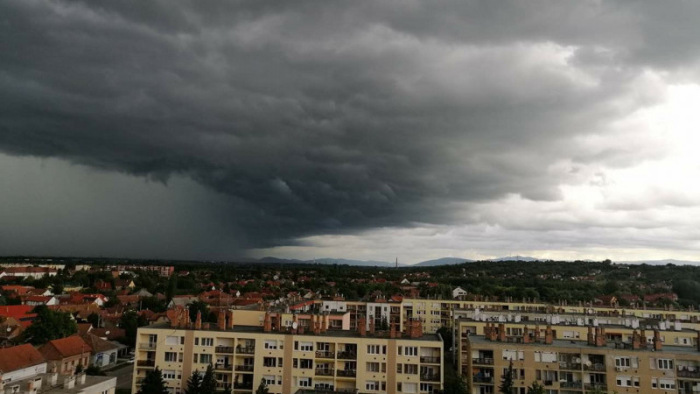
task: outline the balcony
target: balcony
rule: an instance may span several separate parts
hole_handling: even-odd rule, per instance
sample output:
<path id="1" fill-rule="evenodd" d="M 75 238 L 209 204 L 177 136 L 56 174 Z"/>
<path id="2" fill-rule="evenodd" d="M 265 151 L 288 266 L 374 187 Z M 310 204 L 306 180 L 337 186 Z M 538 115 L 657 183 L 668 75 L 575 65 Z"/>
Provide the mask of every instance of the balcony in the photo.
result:
<path id="1" fill-rule="evenodd" d="M 155 360 L 138 360 L 137 362 L 137 366 L 142 367 L 154 367 L 155 365 Z"/>
<path id="2" fill-rule="evenodd" d="M 585 390 L 587 391 L 591 391 L 598 390 L 601 392 L 607 392 L 607 385 L 603 383 L 589 383 L 584 385 Z"/>
<path id="3" fill-rule="evenodd" d="M 332 368 L 318 368 L 315 370 L 315 374 L 319 376 L 333 376 L 334 374 L 334 369 Z"/>
<path id="4" fill-rule="evenodd" d="M 493 384 L 493 377 L 489 377 L 476 375 L 477 376 L 473 376 L 473 382 L 476 383 L 489 384 Z"/>
<path id="5" fill-rule="evenodd" d="M 420 362 L 423 363 L 440 364 L 440 357 L 421 356 L 420 358 Z"/>
<path id="6" fill-rule="evenodd" d="M 253 383 L 251 382 L 244 382 L 240 383 L 234 383 L 234 389 L 247 390 L 252 390 L 253 386 Z"/>
<path id="7" fill-rule="evenodd" d="M 581 389 L 583 386 L 581 381 L 567 381 L 563 382 L 560 382 L 560 387 L 563 388 L 568 388 Z"/>
<path id="8" fill-rule="evenodd" d="M 139 345 L 139 349 L 144 350 L 155 350 L 157 345 L 157 343 L 142 343 Z"/>
<path id="9" fill-rule="evenodd" d="M 589 371 L 605 372 L 606 370 L 606 366 L 603 364 L 599 364 L 585 365 L 584 363 L 584 370 Z"/>
<path id="10" fill-rule="evenodd" d="M 493 358 L 473 358 L 472 361 L 473 364 L 488 365 L 493 365 L 494 361 Z"/>
<path id="11" fill-rule="evenodd" d="M 216 346 L 215 349 L 215 353 L 232 354 L 233 354 L 234 350 L 235 349 L 231 346 Z"/>
<path id="12" fill-rule="evenodd" d="M 420 376 L 420 380 L 422 381 L 431 382 L 439 382 L 441 378 L 442 377 L 438 374 L 424 374 Z"/>
<path id="13" fill-rule="evenodd" d="M 337 354 L 338 359 L 345 359 L 356 360 L 357 358 L 357 354 L 354 352 L 353 352 L 342 351 Z"/>
<path id="14" fill-rule="evenodd" d="M 217 370 L 221 370 L 230 371 L 232 366 L 231 364 L 227 363 L 217 363 L 214 365 L 214 369 Z"/>
<path id="15" fill-rule="evenodd" d="M 680 379 L 681 378 L 700 379 L 700 370 L 694 370 L 692 371 L 684 369 L 680 369 L 677 371 L 677 375 Z"/>
<path id="16" fill-rule="evenodd" d="M 356 370 L 343 370 L 339 369 L 338 371 L 337 369 L 337 376 L 340 377 L 352 377 L 352 378 L 356 377 Z"/>
<path id="17" fill-rule="evenodd" d="M 331 351 L 316 351 L 315 356 L 316 354 L 316 358 L 320 358 L 333 359 L 335 358 L 335 352 Z"/>
<path id="18" fill-rule="evenodd" d="M 574 363 L 564 362 L 560 362 L 559 365 L 560 365 L 560 369 L 565 370 L 581 370 L 582 366 L 580 363 Z"/>
<path id="19" fill-rule="evenodd" d="M 236 349 L 236 353 L 239 354 L 254 354 L 255 352 L 255 347 L 237 347 Z"/>
<path id="20" fill-rule="evenodd" d="M 254 370 L 254 365 L 236 365 L 235 367 L 235 371 L 244 372 L 253 372 Z"/>

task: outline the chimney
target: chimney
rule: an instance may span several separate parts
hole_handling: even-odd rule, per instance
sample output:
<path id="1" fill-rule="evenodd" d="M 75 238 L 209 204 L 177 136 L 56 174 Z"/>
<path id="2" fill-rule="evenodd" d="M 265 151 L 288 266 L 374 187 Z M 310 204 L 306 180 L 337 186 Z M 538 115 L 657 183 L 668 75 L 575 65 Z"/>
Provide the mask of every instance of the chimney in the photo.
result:
<path id="1" fill-rule="evenodd" d="M 321 332 L 324 333 L 327 331 L 329 324 L 329 315 L 324 314 L 321 326 Z"/>
<path id="2" fill-rule="evenodd" d="M 640 347 L 643 348 L 647 348 L 647 341 L 644 328 L 643 330 L 642 328 L 640 331 Z"/>
<path id="3" fill-rule="evenodd" d="M 540 329 L 538 323 L 535 328 L 534 337 L 534 342 L 539 343 L 540 339 Z"/>
<path id="4" fill-rule="evenodd" d="M 498 328 L 498 340 L 501 342 L 506 342 L 505 324 L 503 323 L 499 323 Z"/>
<path id="5" fill-rule="evenodd" d="M 550 324 L 549 323 L 546 327 L 545 334 L 545 344 L 549 344 L 548 345 L 553 343 L 553 332 Z"/>
<path id="6" fill-rule="evenodd" d="M 366 319 L 363 315 L 363 317 L 360 317 L 357 324 L 358 324 L 358 329 L 360 336 L 366 336 Z"/>
<path id="7" fill-rule="evenodd" d="M 603 327 L 596 327 L 595 346 L 598 347 L 604 347 L 606 344 L 605 332 Z"/>
<path id="8" fill-rule="evenodd" d="M 422 329 L 422 324 L 421 320 L 417 319 L 415 319 L 410 322 L 411 329 L 409 333 L 409 338 L 415 339 L 416 338 L 422 337 L 423 334 Z"/>
<path id="9" fill-rule="evenodd" d="M 205 322 L 202 324 L 202 328 L 205 330 L 209 330 L 210 328 L 210 324 L 209 322 Z"/>
<path id="10" fill-rule="evenodd" d="M 632 349 L 636 350 L 640 349 L 640 338 L 636 329 L 633 331 L 632 340 Z"/>
<path id="11" fill-rule="evenodd" d="M 198 311 L 196 317 L 195 325 L 195 329 L 200 330 L 202 329 L 202 316 L 201 311 Z"/>
<path id="12" fill-rule="evenodd" d="M 371 335 L 374 335 L 375 333 L 375 319 L 373 316 L 370 320 L 369 325 L 369 330 Z"/>
<path id="13" fill-rule="evenodd" d="M 392 322 L 390 325 L 390 338 L 396 338 L 396 323 Z M 700 345 L 700 344 L 698 345 L 699 347 Z M 700 337 L 700 332 L 699 335 Z"/>
<path id="14" fill-rule="evenodd" d="M 234 328 L 234 315 L 233 310 L 229 310 L 228 313 L 228 317 L 227 328 L 231 330 Z"/>
<path id="15" fill-rule="evenodd" d="M 269 314 L 269 312 L 266 312 L 264 316 L 263 329 L 264 332 L 270 332 L 271 330 L 271 318 Z M 296 323 L 296 316 L 294 316 L 294 319 Z"/>
<path id="16" fill-rule="evenodd" d="M 190 314 L 189 309 L 189 307 L 186 307 L 181 315 L 181 323 L 182 327 L 187 328 L 189 328 L 191 324 Z"/>
<path id="17" fill-rule="evenodd" d="M 595 346 L 595 337 L 593 332 L 593 328 L 592 326 L 588 326 L 587 343 L 587 344 L 591 346 Z"/>
<path id="18" fill-rule="evenodd" d="M 226 314 L 224 310 L 220 309 L 218 313 L 217 320 L 217 326 L 219 330 L 226 330 Z"/>
<path id="19" fill-rule="evenodd" d="M 653 343 L 653 347 L 655 351 L 661 351 L 662 349 L 662 343 L 659 330 L 655 329 L 654 332 Z"/>
<path id="20" fill-rule="evenodd" d="M 314 327 L 314 334 L 319 335 L 321 332 L 321 320 L 320 316 L 312 315 L 311 317 Z"/>
<path id="21" fill-rule="evenodd" d="M 528 329 L 527 325 L 525 325 L 523 331 L 523 343 L 528 344 L 526 343 L 530 343 L 529 329 Z"/>

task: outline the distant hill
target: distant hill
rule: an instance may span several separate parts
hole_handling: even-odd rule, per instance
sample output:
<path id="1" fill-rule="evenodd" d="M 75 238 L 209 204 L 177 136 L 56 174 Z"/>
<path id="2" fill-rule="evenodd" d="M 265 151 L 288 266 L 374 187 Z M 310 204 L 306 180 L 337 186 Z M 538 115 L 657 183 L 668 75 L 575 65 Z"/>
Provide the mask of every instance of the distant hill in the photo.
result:
<path id="1" fill-rule="evenodd" d="M 508 257 L 503 257 L 491 259 L 487 259 L 486 261 L 492 261 L 496 262 L 507 261 L 520 261 L 529 262 L 540 261 L 544 261 L 547 259 L 540 259 L 532 257 L 524 256 L 506 256 Z"/>
<path id="2" fill-rule="evenodd" d="M 456 257 L 446 257 L 437 259 L 425 261 L 412 265 L 413 266 L 432 266 L 449 265 L 453 265 L 465 263 L 470 262 L 474 262 L 474 260 Z"/>
<path id="3" fill-rule="evenodd" d="M 322 258 L 310 260 L 287 259 L 272 257 L 266 257 L 252 261 L 258 262 L 267 263 L 292 264 L 320 264 L 335 265 L 333 264 L 342 265 L 363 266 L 372 267 L 394 267 L 394 263 L 379 261 L 369 261 L 348 259 L 336 258 Z M 399 264 L 401 266 L 405 265 Z"/>
<path id="4" fill-rule="evenodd" d="M 658 265 L 665 265 L 669 264 L 678 265 L 700 265 L 700 261 L 692 261 L 669 259 L 664 259 L 662 260 L 651 260 L 629 261 L 616 261 L 613 263 L 620 264 L 637 264 Z"/>

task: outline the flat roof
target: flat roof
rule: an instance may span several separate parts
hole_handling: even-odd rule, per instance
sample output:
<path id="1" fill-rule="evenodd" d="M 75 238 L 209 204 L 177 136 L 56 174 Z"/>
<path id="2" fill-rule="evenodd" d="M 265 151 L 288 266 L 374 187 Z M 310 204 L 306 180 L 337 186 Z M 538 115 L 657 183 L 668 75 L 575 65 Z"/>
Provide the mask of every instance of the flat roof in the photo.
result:
<path id="1" fill-rule="evenodd" d="M 371 335 L 368 331 L 366 336 L 361 336 L 356 330 L 328 330 L 324 333 L 315 334 L 310 330 L 305 330 L 303 334 L 287 332 L 272 331 L 266 332 L 259 326 L 253 326 L 235 325 L 233 329 L 221 330 L 216 327 L 211 327 L 208 329 L 181 328 L 171 327 L 169 323 L 165 322 L 147 326 L 139 327 L 139 329 L 156 329 L 171 330 L 176 329 L 209 332 L 221 332 L 248 333 L 263 334 L 286 335 L 304 336 L 313 337 L 323 337 L 330 338 L 334 337 L 349 338 L 384 339 L 392 339 L 388 337 L 388 330 L 386 336 L 381 336 Z M 425 334 L 416 338 L 411 338 L 404 336 L 398 337 L 393 339 L 410 340 L 431 341 L 438 341 L 442 343 L 441 337 L 437 334 Z"/>

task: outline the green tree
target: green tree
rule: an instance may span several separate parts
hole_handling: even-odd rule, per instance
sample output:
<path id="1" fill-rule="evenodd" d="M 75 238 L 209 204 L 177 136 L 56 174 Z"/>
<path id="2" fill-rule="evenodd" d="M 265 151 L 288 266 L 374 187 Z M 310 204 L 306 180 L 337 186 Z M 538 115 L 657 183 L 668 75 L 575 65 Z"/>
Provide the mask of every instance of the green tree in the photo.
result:
<path id="1" fill-rule="evenodd" d="M 43 305 L 35 307 L 34 312 L 38 314 L 36 321 L 24 331 L 25 340 L 35 345 L 42 344 L 54 339 L 63 338 L 77 333 L 77 325 L 69 313 L 54 311 Z"/>
<path id="2" fill-rule="evenodd" d="M 137 331 L 138 327 L 144 326 L 148 323 L 145 318 L 134 311 L 127 311 L 122 314 L 120 321 L 120 327 L 125 330 L 125 343 L 131 346 L 135 346 Z"/>
<path id="3" fill-rule="evenodd" d="M 545 394 L 545 388 L 536 381 L 534 381 L 527 389 L 527 394 Z"/>
<path id="4" fill-rule="evenodd" d="M 513 364 L 511 359 L 508 368 L 502 379 L 501 384 L 499 387 L 499 392 L 503 394 L 512 394 L 513 390 Z"/>
<path id="5" fill-rule="evenodd" d="M 191 321 L 195 321 L 198 312 L 201 312 L 202 321 L 206 321 L 209 314 L 209 305 L 202 301 L 194 301 L 187 306 L 189 307 L 190 319 Z"/>
<path id="6" fill-rule="evenodd" d="M 87 320 L 94 328 L 98 328 L 99 326 L 99 316 L 98 314 L 93 312 L 89 316 L 88 314 Z"/>
<path id="7" fill-rule="evenodd" d="M 215 378 L 212 364 L 209 364 L 206 370 L 202 379 L 201 386 L 201 394 L 215 394 L 216 390 L 216 383 L 217 383 Z"/>
<path id="8" fill-rule="evenodd" d="M 198 370 L 194 370 L 191 375 L 187 382 L 187 387 L 185 390 L 185 394 L 203 394 L 202 387 L 203 380 L 201 375 Z"/>
<path id="9" fill-rule="evenodd" d="M 146 374 L 140 388 L 137 392 L 137 394 L 168 394 L 169 392 L 167 388 L 160 369 L 157 366 L 154 370 L 146 372 Z"/>
<path id="10" fill-rule="evenodd" d="M 264 378 L 262 378 L 258 387 L 256 391 L 256 394 L 267 394 L 269 393 L 269 389 L 267 386 L 267 384 Z"/>

